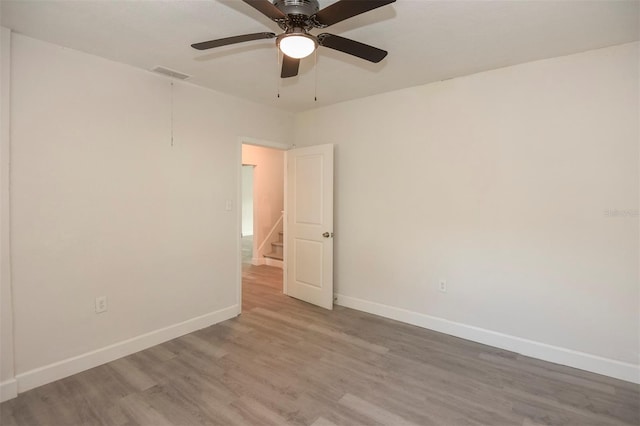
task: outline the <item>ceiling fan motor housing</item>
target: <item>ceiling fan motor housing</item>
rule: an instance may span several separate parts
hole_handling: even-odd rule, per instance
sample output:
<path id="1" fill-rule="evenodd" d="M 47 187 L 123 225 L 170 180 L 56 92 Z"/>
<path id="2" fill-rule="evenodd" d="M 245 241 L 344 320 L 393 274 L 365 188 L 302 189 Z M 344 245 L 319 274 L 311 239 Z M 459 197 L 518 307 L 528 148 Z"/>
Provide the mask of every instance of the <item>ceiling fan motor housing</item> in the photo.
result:
<path id="1" fill-rule="evenodd" d="M 306 17 L 310 17 L 319 11 L 319 5 L 318 0 L 274 0 L 274 5 L 282 12 L 287 15 L 301 15 Z"/>

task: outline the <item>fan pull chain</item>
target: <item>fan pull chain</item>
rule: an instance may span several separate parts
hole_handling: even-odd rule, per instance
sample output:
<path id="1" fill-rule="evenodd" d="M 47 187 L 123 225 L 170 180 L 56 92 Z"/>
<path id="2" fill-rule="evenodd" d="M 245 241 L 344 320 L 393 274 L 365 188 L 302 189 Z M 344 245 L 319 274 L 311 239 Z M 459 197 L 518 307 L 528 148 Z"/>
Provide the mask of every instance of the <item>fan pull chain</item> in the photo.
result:
<path id="1" fill-rule="evenodd" d="M 170 123 L 171 143 L 171 147 L 175 146 L 174 145 L 174 83 L 172 79 L 171 83 L 170 92 L 171 103 L 170 108 Z"/>
<path id="2" fill-rule="evenodd" d="M 317 88 L 318 84 L 317 57 L 317 48 L 314 52 L 314 75 L 315 79 L 314 90 L 314 101 L 317 102 Z"/>
<path id="3" fill-rule="evenodd" d="M 280 60 L 280 50 L 278 47 L 276 50 L 277 62 L 276 60 L 277 70 L 276 74 L 277 84 L 277 98 L 281 98 L 280 97 L 281 80 L 278 74 L 279 71 L 281 67 Z"/>

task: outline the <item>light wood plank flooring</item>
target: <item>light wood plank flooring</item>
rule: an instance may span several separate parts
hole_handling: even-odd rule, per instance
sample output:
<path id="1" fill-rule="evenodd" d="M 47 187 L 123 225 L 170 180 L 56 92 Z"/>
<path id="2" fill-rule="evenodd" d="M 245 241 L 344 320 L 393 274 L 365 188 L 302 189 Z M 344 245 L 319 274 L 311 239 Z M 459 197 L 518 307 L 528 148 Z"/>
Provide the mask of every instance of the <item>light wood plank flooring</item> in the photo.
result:
<path id="1" fill-rule="evenodd" d="M 508 352 L 341 307 L 330 312 L 281 295 L 282 270 L 273 267 L 244 265 L 243 314 L 239 317 L 25 393 L 0 406 L 1 425 L 306 425 L 321 426 L 344 425 L 604 425 L 640 425 L 639 390 L 636 385 L 524 357 Z"/>

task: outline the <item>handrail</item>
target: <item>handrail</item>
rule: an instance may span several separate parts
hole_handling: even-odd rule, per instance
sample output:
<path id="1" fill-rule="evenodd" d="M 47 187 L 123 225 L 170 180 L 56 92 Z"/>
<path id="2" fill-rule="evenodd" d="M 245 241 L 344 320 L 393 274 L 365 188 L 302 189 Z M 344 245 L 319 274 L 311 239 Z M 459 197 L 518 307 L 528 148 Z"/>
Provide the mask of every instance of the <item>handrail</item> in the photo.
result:
<path id="1" fill-rule="evenodd" d="M 264 255 L 263 250 L 267 243 L 271 244 L 272 238 L 279 227 L 279 226 L 283 221 L 283 219 L 284 211 L 282 211 L 280 216 L 273 226 L 270 231 L 265 238 L 258 248 L 257 251 L 257 255 L 261 257 L 262 256 Z"/>

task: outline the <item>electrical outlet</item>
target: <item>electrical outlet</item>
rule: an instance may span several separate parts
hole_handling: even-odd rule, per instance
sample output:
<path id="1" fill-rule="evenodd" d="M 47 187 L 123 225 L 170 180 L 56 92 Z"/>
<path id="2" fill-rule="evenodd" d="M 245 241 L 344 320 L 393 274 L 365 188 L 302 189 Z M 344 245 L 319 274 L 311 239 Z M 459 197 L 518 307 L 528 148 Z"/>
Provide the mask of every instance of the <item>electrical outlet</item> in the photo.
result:
<path id="1" fill-rule="evenodd" d="M 107 311 L 107 297 L 105 296 L 100 296 L 102 297 L 97 297 L 95 300 L 95 312 L 98 313 L 103 313 Z"/>
<path id="2" fill-rule="evenodd" d="M 439 283 L 439 290 L 442 292 L 446 293 L 447 291 L 447 284 L 446 280 L 440 280 Z"/>

